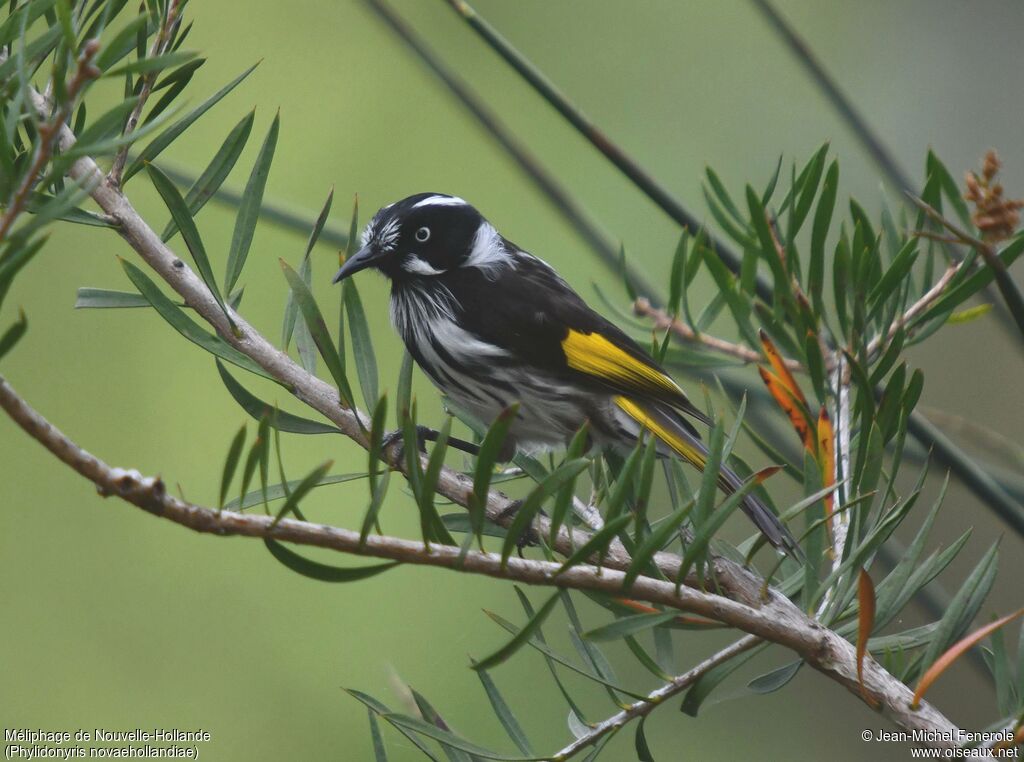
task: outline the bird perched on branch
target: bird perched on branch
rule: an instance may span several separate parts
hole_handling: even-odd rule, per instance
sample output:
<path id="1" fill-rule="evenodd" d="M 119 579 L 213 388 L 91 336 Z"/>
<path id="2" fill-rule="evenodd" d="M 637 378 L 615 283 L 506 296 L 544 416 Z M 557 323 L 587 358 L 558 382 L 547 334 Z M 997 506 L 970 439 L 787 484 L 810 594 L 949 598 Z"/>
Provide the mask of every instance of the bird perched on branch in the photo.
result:
<path id="1" fill-rule="evenodd" d="M 708 453 L 690 419 L 710 425 L 706 415 L 692 404 L 680 387 L 634 340 L 593 310 L 548 264 L 505 239 L 474 207 L 461 198 L 438 193 L 420 193 L 379 209 L 364 230 L 360 249 L 344 263 L 334 278 L 335 283 L 366 268 L 375 268 L 391 280 L 390 319 L 416 362 L 443 393 L 483 424 L 489 424 L 514 401 L 520 403 L 508 433 L 515 446 L 528 451 L 564 446 L 587 420 L 594 445 L 631 449 L 645 429 L 658 438 L 660 455 L 673 453 L 702 470 Z M 747 495 L 741 507 L 775 548 L 800 556 L 796 542 L 777 516 L 755 496 Z M 729 494 L 740 488 L 741 479 L 723 463 L 717 482 Z"/>

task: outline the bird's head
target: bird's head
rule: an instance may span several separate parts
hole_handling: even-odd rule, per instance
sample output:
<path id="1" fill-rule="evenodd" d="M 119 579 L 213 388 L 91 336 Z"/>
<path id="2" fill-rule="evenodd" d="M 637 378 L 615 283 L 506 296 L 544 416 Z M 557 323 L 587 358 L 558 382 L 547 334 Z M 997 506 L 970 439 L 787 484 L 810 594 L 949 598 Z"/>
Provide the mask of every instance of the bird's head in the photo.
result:
<path id="1" fill-rule="evenodd" d="M 460 267 L 492 267 L 507 256 L 504 242 L 491 224 L 471 205 L 460 198 L 438 193 L 420 193 L 383 207 L 375 214 L 362 233 L 361 248 L 344 263 L 334 278 L 335 283 L 359 271 L 373 267 L 394 281 L 422 280 L 435 277 Z"/>

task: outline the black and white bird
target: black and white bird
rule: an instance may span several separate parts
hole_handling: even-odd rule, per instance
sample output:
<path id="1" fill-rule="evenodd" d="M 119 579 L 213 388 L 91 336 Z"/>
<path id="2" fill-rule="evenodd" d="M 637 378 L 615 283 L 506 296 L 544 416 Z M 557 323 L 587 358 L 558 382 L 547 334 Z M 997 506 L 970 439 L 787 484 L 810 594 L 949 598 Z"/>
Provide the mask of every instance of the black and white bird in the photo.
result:
<path id="1" fill-rule="evenodd" d="M 343 264 L 334 279 L 335 283 L 365 268 L 375 268 L 391 280 L 390 319 L 415 361 L 445 396 L 486 426 L 513 402 L 520 403 L 509 434 L 516 447 L 529 451 L 563 447 L 587 420 L 594 445 L 631 449 L 644 430 L 654 433 L 664 454 L 674 453 L 702 470 L 708 453 L 690 419 L 711 423 L 676 383 L 634 340 L 596 312 L 546 263 L 507 240 L 474 207 L 459 197 L 436 193 L 420 193 L 381 208 L 362 232 L 361 248 Z M 776 515 L 753 495 L 747 495 L 741 507 L 774 547 L 799 556 L 797 543 Z M 724 464 L 717 480 L 727 494 L 739 488 L 742 480 Z"/>

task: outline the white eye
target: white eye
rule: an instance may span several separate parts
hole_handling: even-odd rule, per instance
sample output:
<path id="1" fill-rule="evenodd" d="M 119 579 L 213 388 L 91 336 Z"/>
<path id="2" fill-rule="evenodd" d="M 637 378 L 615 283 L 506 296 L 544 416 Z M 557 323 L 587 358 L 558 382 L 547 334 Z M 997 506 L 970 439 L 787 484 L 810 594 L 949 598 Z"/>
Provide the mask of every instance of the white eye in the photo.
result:
<path id="1" fill-rule="evenodd" d="M 427 227 L 421 227 L 415 232 L 415 237 L 417 241 L 422 243 L 428 241 L 430 237 L 431 233 L 430 229 Z"/>

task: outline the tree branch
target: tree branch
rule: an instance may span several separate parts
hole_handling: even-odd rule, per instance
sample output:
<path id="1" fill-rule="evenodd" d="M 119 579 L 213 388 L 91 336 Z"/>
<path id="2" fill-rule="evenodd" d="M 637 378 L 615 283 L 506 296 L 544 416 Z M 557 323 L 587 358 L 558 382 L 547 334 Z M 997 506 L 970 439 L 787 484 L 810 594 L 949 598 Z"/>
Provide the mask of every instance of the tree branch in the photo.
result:
<path id="1" fill-rule="evenodd" d="M 202 533 L 268 538 L 412 564 L 446 568 L 534 585 L 552 586 L 621 595 L 705 616 L 793 650 L 809 664 L 860 697 L 866 697 L 903 728 L 936 731 L 943 737 L 957 738 L 958 728 L 929 704 L 922 702 L 917 710 L 909 709 L 914 694 L 870 657 L 865 657 L 863 688 L 858 684 L 855 649 L 848 640 L 810 620 L 783 595 L 769 589 L 767 601 L 757 608 L 718 595 L 641 575 L 626 589 L 624 571 L 581 564 L 562 571 L 559 563 L 513 558 L 503 565 L 501 555 L 479 551 L 461 552 L 458 547 L 423 543 L 393 537 L 370 535 L 363 544 L 359 533 L 341 528 L 295 520 L 215 510 L 192 504 L 168 494 L 160 477 L 143 477 L 138 471 L 113 468 L 80 447 L 29 406 L 4 379 L 0 378 L 0 405 L 19 426 L 70 467 L 94 483 L 103 496 L 114 495 L 153 514 Z M 952 746 L 951 742 L 936 740 L 938 747 Z"/>
<path id="2" fill-rule="evenodd" d="M 586 748 L 595 744 L 604 737 L 619 730 L 631 721 L 644 717 L 670 698 L 687 689 L 702 676 L 717 666 L 750 649 L 762 642 L 759 638 L 749 635 L 734 642 L 681 675 L 675 677 L 643 699 L 632 704 L 618 713 L 601 722 L 589 732 L 553 755 L 551 759 L 557 762 L 568 759 Z"/>

